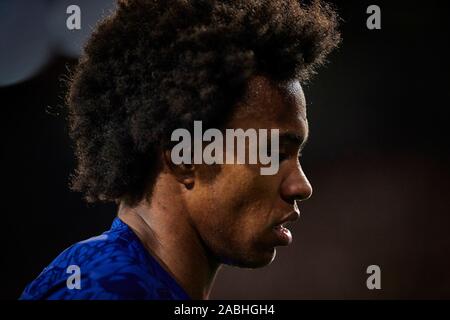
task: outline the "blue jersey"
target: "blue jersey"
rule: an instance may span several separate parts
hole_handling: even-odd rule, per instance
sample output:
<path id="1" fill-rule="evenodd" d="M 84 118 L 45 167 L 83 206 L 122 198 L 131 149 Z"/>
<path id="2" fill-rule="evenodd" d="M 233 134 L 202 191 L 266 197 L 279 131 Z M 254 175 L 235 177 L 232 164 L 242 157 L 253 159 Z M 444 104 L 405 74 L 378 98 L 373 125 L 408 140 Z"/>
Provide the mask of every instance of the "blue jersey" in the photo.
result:
<path id="1" fill-rule="evenodd" d="M 26 287 L 20 299 L 25 300 L 48 299 L 52 300 L 89 299 L 112 300 L 127 300 L 131 299 L 146 300 L 185 300 L 190 299 L 186 293 L 167 271 L 163 269 L 156 259 L 147 251 L 133 231 L 117 217 L 113 223 L 111 229 L 101 235 L 78 243 L 68 248 L 62 253 L 32 282 Z"/>

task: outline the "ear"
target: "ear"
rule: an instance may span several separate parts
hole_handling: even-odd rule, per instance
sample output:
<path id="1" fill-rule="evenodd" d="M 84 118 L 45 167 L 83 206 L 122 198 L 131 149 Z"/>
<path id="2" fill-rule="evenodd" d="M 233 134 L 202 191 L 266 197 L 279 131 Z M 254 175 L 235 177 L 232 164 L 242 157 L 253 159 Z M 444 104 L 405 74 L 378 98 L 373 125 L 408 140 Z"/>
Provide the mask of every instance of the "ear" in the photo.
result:
<path id="1" fill-rule="evenodd" d="M 163 152 L 164 162 L 166 166 L 175 178 L 179 182 L 184 185 L 186 189 L 190 190 L 194 187 L 195 181 L 195 164 L 173 164 L 171 156 L 171 150 L 167 150 Z"/>

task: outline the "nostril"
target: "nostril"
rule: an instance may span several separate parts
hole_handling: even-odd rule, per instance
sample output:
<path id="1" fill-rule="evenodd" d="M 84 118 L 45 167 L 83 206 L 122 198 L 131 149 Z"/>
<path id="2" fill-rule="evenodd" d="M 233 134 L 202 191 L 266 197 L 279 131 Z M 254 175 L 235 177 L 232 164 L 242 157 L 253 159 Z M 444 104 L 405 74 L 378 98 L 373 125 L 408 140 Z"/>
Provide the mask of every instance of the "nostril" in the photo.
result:
<path id="1" fill-rule="evenodd" d="M 308 181 L 305 182 L 300 184 L 294 184 L 290 186 L 285 189 L 285 196 L 291 204 L 309 199 L 312 195 L 312 188 Z"/>

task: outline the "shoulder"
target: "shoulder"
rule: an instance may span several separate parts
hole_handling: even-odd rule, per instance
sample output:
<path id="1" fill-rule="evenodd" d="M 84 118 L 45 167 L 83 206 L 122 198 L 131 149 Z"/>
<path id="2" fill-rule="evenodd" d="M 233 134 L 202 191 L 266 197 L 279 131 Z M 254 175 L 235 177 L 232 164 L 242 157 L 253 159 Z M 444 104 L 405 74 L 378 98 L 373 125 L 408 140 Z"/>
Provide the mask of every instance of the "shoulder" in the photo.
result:
<path id="1" fill-rule="evenodd" d="M 166 292 L 165 287 L 153 269 L 152 262 L 134 234 L 128 227 L 119 227 L 106 232 L 99 236 L 74 244 L 59 255 L 23 292 L 21 299 L 103 299 L 107 300 L 114 299 L 163 299 L 170 298 L 170 292 Z"/>

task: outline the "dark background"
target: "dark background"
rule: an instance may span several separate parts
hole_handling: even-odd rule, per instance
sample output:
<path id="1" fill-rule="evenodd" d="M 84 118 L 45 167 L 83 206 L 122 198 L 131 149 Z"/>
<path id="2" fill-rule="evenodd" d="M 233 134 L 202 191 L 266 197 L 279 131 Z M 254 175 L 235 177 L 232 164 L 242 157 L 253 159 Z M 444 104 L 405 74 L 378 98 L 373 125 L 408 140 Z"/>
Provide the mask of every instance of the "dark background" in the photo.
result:
<path id="1" fill-rule="evenodd" d="M 225 267 L 218 277 L 211 298 L 237 299 L 366 298 L 450 298 L 450 179 L 448 134 L 449 68 L 449 5 L 443 1 L 334 1 L 342 17 L 343 45 L 330 58 L 330 62 L 305 89 L 311 130 L 309 143 L 303 154 L 304 168 L 314 188 L 314 196 L 303 204 L 301 218 L 294 228 L 294 242 L 290 247 L 280 248 L 273 264 L 263 269 L 247 270 Z M 114 205 L 86 205 L 81 196 L 68 190 L 68 179 L 75 165 L 62 108 L 65 87 L 64 76 L 76 61 L 76 51 L 60 40 L 72 41 L 73 33 L 65 38 L 63 30 L 57 41 L 49 44 L 40 67 L 19 81 L 0 85 L 2 197 L 0 283 L 0 299 L 16 299 L 26 285 L 61 251 L 73 243 L 108 230 L 115 213 Z M 8 22 L 0 18 L 0 82 L 7 78 L 12 67 L 24 65 L 38 56 L 36 37 L 26 33 L 33 29 L 42 39 L 48 35 L 38 27 L 53 21 L 47 16 L 38 15 L 52 9 L 63 23 L 52 27 L 65 30 L 65 12 L 54 9 L 64 1 L 32 1 L 43 4 L 40 9 L 23 11 L 18 4 L 28 2 L 7 0 L 0 5 L 0 17 L 9 17 Z M 380 5 L 382 13 L 382 30 L 366 29 L 366 8 L 371 4 Z M 368 290 L 366 268 L 373 263 L 381 267 L 381 290 Z M 36 24 L 26 29 L 31 20 L 16 20 L 27 14 Z M 83 7 L 93 5 L 86 1 L 70 1 Z M 109 1 L 92 1 L 103 8 Z"/>

